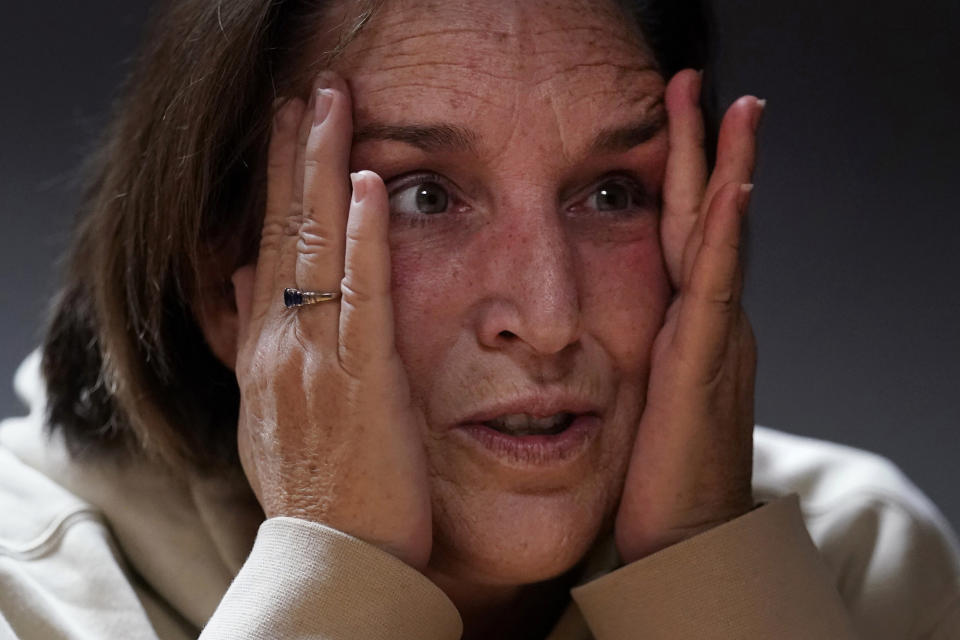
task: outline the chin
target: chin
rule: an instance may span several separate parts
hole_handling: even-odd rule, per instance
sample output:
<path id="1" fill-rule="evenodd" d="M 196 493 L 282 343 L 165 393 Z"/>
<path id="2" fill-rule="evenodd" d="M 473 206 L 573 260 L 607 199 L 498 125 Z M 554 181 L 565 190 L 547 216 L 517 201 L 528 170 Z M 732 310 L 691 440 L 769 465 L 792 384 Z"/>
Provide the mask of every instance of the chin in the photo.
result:
<path id="1" fill-rule="evenodd" d="M 577 487 L 543 495 L 500 493 L 493 489 L 466 490 L 461 487 L 445 485 L 434 492 L 434 551 L 428 568 L 453 579 L 490 585 L 524 585 L 552 579 L 570 570 L 586 555 L 600 535 L 609 529 L 616 502 L 610 498 L 616 487 L 608 489 L 597 476 Z"/>

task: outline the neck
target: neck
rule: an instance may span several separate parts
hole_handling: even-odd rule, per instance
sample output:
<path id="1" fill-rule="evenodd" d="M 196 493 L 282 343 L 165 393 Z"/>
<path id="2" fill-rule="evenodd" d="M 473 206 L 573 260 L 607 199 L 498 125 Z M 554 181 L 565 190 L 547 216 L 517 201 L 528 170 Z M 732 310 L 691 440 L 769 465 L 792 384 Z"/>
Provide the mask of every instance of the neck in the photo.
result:
<path id="1" fill-rule="evenodd" d="M 543 638 L 548 634 L 569 603 L 569 590 L 573 585 L 578 573 L 575 569 L 548 581 L 524 585 L 501 585 L 471 582 L 432 572 L 427 576 L 439 586 L 457 607 L 464 625 L 462 640 L 476 640 L 490 638 L 505 640 Z"/>

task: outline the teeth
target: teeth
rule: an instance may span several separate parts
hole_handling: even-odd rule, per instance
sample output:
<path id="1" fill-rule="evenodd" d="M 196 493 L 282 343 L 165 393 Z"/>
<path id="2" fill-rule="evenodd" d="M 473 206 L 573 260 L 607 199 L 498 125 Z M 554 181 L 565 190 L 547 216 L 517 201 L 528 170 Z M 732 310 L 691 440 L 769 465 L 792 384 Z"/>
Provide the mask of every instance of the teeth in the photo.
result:
<path id="1" fill-rule="evenodd" d="M 529 435 L 550 435 L 562 432 L 571 424 L 575 416 L 571 413 L 559 413 L 552 416 L 541 418 L 535 418 L 527 414 L 518 414 L 503 416 L 485 423 L 489 427 L 501 432 L 516 436 Z"/>

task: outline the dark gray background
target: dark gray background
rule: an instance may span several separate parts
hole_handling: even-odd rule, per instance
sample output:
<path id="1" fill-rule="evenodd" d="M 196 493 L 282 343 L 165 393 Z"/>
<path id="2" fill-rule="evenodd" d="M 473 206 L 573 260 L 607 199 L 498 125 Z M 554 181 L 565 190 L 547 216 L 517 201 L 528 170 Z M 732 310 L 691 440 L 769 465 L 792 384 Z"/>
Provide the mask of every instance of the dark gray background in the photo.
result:
<path id="1" fill-rule="evenodd" d="M 955 112 L 960 106 L 960 4 L 955 0 L 897 3 L 814 0 L 799 3 L 764 0 L 722 0 L 723 49 L 716 69 L 727 101 L 747 91 L 768 99 L 751 221 L 751 266 L 746 299 L 760 344 L 757 408 L 758 423 L 867 448 L 893 459 L 939 505 L 956 527 L 960 522 L 960 473 L 957 463 L 960 416 L 960 228 L 956 192 L 960 133 Z M 0 380 L 9 380 L 20 360 L 37 344 L 46 301 L 57 280 L 55 261 L 67 240 L 78 195 L 76 169 L 97 135 L 143 28 L 148 3 L 125 0 L 87 0 L 82 3 L 5 3 L 0 29 L 0 191 Z M 0 383 L 0 416 L 22 412 L 8 383 Z"/>

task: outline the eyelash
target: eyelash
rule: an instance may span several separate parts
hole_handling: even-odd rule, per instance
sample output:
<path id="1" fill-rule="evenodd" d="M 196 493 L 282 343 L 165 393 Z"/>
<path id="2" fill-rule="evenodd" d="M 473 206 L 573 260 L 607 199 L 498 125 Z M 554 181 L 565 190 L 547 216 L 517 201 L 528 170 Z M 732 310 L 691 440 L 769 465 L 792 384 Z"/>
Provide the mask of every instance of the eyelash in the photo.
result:
<path id="1" fill-rule="evenodd" d="M 642 178 L 632 173 L 620 171 L 603 175 L 592 183 L 589 187 L 578 194 L 575 204 L 566 208 L 567 212 L 572 212 L 579 207 L 589 198 L 597 194 L 602 186 L 610 184 L 618 184 L 626 188 L 630 194 L 632 201 L 629 209 L 606 212 L 602 211 L 596 211 L 597 214 L 614 218 L 627 218 L 634 217 L 654 206 L 655 200 L 644 186 Z"/>
<path id="2" fill-rule="evenodd" d="M 621 171 L 605 174 L 596 179 L 589 187 L 578 194 L 575 203 L 564 210 L 574 214 L 578 208 L 582 208 L 583 202 L 596 194 L 602 186 L 613 183 L 619 184 L 628 189 L 632 198 L 632 205 L 629 209 L 607 212 L 597 210 L 598 215 L 614 218 L 627 218 L 635 216 L 655 205 L 655 200 L 644 186 L 641 178 L 635 174 Z M 427 183 L 436 183 L 445 189 L 451 201 L 447 211 L 462 212 L 469 208 L 458 195 L 458 189 L 446 178 L 434 172 L 414 172 L 387 180 L 388 198 L 392 199 L 396 195 L 411 187 Z M 417 215 L 397 214 L 391 208 L 391 218 L 400 219 L 412 226 L 423 226 L 430 223 L 430 219 L 439 214 L 423 214 Z"/>
<path id="3" fill-rule="evenodd" d="M 436 183 L 445 189 L 450 199 L 450 208 L 461 211 L 465 209 L 462 199 L 457 197 L 458 189 L 446 178 L 436 173 L 430 172 L 416 172 L 402 175 L 386 181 L 389 199 L 411 187 L 427 183 Z M 426 224 L 433 214 L 411 215 L 397 214 L 391 209 L 391 218 L 403 218 L 416 225 Z"/>

